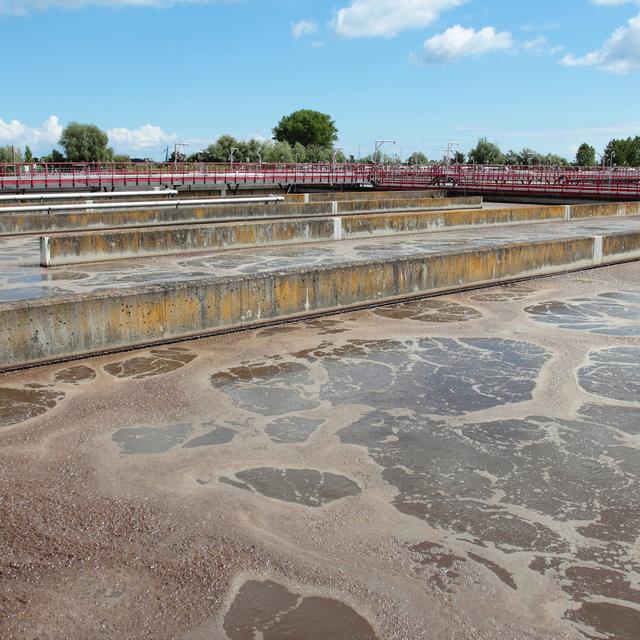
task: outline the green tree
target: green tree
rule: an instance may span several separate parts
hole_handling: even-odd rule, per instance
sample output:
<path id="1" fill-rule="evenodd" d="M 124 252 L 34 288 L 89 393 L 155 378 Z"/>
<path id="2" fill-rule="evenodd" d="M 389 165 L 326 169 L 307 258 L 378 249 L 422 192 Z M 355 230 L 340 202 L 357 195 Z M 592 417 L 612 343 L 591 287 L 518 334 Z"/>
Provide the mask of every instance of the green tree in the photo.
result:
<path id="1" fill-rule="evenodd" d="M 630 166 L 636 167 L 640 166 L 640 136 L 636 136 L 635 138 L 629 140 L 629 145 L 627 159 Z"/>
<path id="2" fill-rule="evenodd" d="M 454 155 L 452 160 L 454 164 L 464 164 L 466 160 L 466 157 L 464 153 L 460 151 L 455 151 Z"/>
<path id="3" fill-rule="evenodd" d="M 51 153 L 45 156 L 42 156 L 41 159 L 42 162 L 48 162 L 59 163 L 67 161 L 65 157 L 58 149 L 53 149 Z"/>
<path id="4" fill-rule="evenodd" d="M 289 143 L 285 141 L 279 141 L 267 148 L 265 160 L 272 163 L 291 163 L 294 161 L 294 157 L 292 149 Z"/>
<path id="5" fill-rule="evenodd" d="M 76 122 L 71 122 L 63 131 L 59 143 L 65 150 L 66 156 L 69 161 L 78 162 L 82 161 L 91 162 L 110 161 L 113 156 L 112 150 L 108 148 L 108 135 L 93 124 L 84 124 Z"/>
<path id="6" fill-rule="evenodd" d="M 32 163 L 34 161 L 34 157 L 29 145 L 25 146 L 24 158 L 24 162 L 28 163 Z"/>
<path id="7" fill-rule="evenodd" d="M 319 145 L 311 144 L 306 147 L 306 161 L 313 163 L 327 163 L 332 161 L 332 148 Z"/>
<path id="8" fill-rule="evenodd" d="M 569 163 L 567 159 L 557 154 L 552 153 L 542 156 L 540 156 L 539 161 L 540 165 L 545 165 L 557 167 L 562 166 L 567 166 Z"/>
<path id="9" fill-rule="evenodd" d="M 634 138 L 620 139 L 614 139 L 609 142 L 604 153 L 604 158 L 606 163 L 616 166 L 629 166 L 636 167 L 640 166 L 640 135 Z"/>
<path id="10" fill-rule="evenodd" d="M 429 161 L 427 157 L 424 153 L 420 152 L 413 152 L 406 161 L 409 166 L 422 166 L 427 165 Z"/>
<path id="11" fill-rule="evenodd" d="M 294 157 L 294 161 L 297 162 L 303 163 L 307 161 L 307 150 L 301 143 L 297 142 L 293 145 L 293 149 L 292 149 Z"/>
<path id="12" fill-rule="evenodd" d="M 208 162 L 229 162 L 230 160 L 232 149 L 239 149 L 240 143 L 233 136 L 227 135 L 221 135 L 214 144 L 210 145 L 205 149 L 200 154 L 203 161 Z M 234 161 L 244 161 L 244 158 L 241 158 L 239 151 L 234 151 Z"/>
<path id="13" fill-rule="evenodd" d="M 0 146 L 0 163 L 22 162 L 22 155 L 20 151 L 12 145 L 7 145 L 5 146 Z"/>
<path id="14" fill-rule="evenodd" d="M 338 150 L 338 151 L 333 150 L 332 153 L 332 162 L 334 159 L 336 163 L 343 164 L 347 162 L 347 158 L 343 151 L 342 150 Z"/>
<path id="15" fill-rule="evenodd" d="M 274 139 L 281 142 L 287 142 L 293 147 L 297 142 L 306 147 L 313 145 L 327 148 L 331 147 L 338 137 L 338 131 L 334 122 L 329 115 L 316 111 L 304 109 L 283 117 L 273 131 Z"/>
<path id="16" fill-rule="evenodd" d="M 498 146 L 494 143 L 489 142 L 485 137 L 478 140 L 476 147 L 469 152 L 468 159 L 469 163 L 482 164 L 504 164 L 505 161 L 505 157 Z"/>
<path id="17" fill-rule="evenodd" d="M 258 162 L 260 159 L 265 160 L 266 154 L 266 146 L 265 142 L 255 139 L 251 139 L 247 142 L 242 144 L 245 155 L 249 162 Z"/>
<path id="18" fill-rule="evenodd" d="M 529 165 L 537 165 L 541 164 L 541 159 L 540 154 L 529 148 L 525 148 L 516 154 L 517 160 L 517 164 L 526 166 Z"/>
<path id="19" fill-rule="evenodd" d="M 577 151 L 575 163 L 577 166 L 581 166 L 588 167 L 596 165 L 596 151 L 594 147 L 586 143 L 582 143 Z"/>

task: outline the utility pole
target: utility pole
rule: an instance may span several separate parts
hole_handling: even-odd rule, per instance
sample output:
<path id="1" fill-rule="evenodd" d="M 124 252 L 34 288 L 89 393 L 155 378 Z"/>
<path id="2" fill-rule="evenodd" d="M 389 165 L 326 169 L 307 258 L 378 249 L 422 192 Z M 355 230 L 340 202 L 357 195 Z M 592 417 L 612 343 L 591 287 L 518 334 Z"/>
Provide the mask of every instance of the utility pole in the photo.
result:
<path id="1" fill-rule="evenodd" d="M 238 148 L 234 147 L 233 146 L 230 150 L 230 160 L 231 168 L 233 168 L 234 157 L 234 153 L 239 150 Z"/>
<path id="2" fill-rule="evenodd" d="M 189 143 L 185 143 L 177 142 L 174 145 L 174 166 L 176 166 L 178 162 L 178 148 L 186 147 L 189 146 Z"/>
<path id="3" fill-rule="evenodd" d="M 446 162 L 448 166 L 450 163 L 452 152 L 454 147 L 460 147 L 459 143 L 455 142 L 450 142 L 447 144 L 447 148 L 448 149 L 444 150 L 446 154 Z"/>
<path id="4" fill-rule="evenodd" d="M 374 153 L 373 160 L 375 165 L 376 162 L 377 154 L 384 144 L 388 143 L 391 144 L 395 145 L 397 141 L 393 140 L 376 140 L 375 143 Z"/>

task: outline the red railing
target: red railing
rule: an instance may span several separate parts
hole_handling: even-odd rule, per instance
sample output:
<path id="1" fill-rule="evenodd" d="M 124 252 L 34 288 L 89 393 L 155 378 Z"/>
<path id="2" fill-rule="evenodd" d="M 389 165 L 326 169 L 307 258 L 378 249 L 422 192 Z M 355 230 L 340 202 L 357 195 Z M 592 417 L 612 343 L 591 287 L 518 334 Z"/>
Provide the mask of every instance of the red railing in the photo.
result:
<path id="1" fill-rule="evenodd" d="M 640 199 L 640 169 L 615 167 L 598 168 L 575 167 L 460 165 L 441 165 L 415 169 L 407 167 L 387 167 L 384 171 L 384 186 L 388 188 L 439 188 L 457 192 L 568 196 L 592 198 L 603 198 Z"/>
<path id="2" fill-rule="evenodd" d="M 629 168 L 593 168 L 533 166 L 435 165 L 420 167 L 344 164 L 260 164 L 166 163 L 32 163 L 28 164 L 0 164 L 0 190 L 99 189 L 169 186 L 199 186 L 257 184 L 292 185 L 376 185 L 384 188 L 411 189 L 436 189 L 467 193 L 571 196 L 593 198 L 640 199 L 640 170 Z"/>
<path id="3" fill-rule="evenodd" d="M 350 184 L 371 183 L 375 169 L 370 165 L 342 164 L 223 164 L 197 163 L 167 164 L 144 163 L 32 163 L 28 164 L 0 164 L 0 190 L 19 189 L 108 188 L 146 186 L 175 186 L 225 184 L 235 185 L 240 184 Z"/>

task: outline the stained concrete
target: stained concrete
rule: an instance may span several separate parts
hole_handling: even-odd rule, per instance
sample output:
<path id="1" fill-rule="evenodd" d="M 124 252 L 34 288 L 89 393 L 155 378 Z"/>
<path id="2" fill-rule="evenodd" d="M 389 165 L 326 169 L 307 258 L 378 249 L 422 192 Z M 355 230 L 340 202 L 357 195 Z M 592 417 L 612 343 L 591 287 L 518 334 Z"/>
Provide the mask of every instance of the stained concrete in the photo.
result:
<path id="1" fill-rule="evenodd" d="M 154 208 L 147 204 L 144 208 L 125 208 L 102 211 L 91 210 L 70 212 L 62 210 L 50 213 L 20 213 L 0 214 L 0 237 L 45 232 L 81 231 L 88 229 L 110 229 L 165 225 L 188 224 L 199 222 L 218 222 L 244 220 L 290 218 L 302 218 L 310 216 L 350 214 L 360 212 L 395 210 L 441 210 L 482 208 L 482 199 L 478 197 L 436 198 L 431 197 L 413 198 L 409 196 L 402 198 L 392 197 L 381 199 L 364 200 L 360 198 L 343 202 L 338 195 L 330 201 L 311 202 L 293 201 L 264 204 L 250 204 L 181 205 L 174 208 Z"/>
<path id="2" fill-rule="evenodd" d="M 580 220 L 585 218 L 639 215 L 640 207 L 637 203 L 602 205 L 586 205 L 534 207 L 489 207 L 477 210 L 445 210 L 434 212 L 428 209 L 411 212 L 359 213 L 353 216 L 345 215 L 341 208 L 350 203 L 337 203 L 336 216 L 289 219 L 219 224 L 168 226 L 108 231 L 95 231 L 42 237 L 40 241 L 40 258 L 42 266 L 58 266 L 100 261 L 221 250 L 339 240 L 358 239 L 430 232 L 441 230 L 527 224 L 539 222 Z M 355 202 L 359 206 L 369 203 Z"/>
<path id="3" fill-rule="evenodd" d="M 304 219 L 288 219 L 253 222 L 180 226 L 148 227 L 142 229 L 75 233 L 41 237 L 40 242 L 40 266 L 58 266 L 100 261 L 247 248 L 258 248 L 264 246 L 369 238 L 420 233 L 449 229 L 526 224 L 542 221 L 565 220 L 564 209 L 549 207 L 521 207 L 517 208 L 489 208 L 478 211 L 455 210 L 434 212 L 426 211 L 407 213 L 386 212 L 377 214 L 361 213 L 354 216 L 313 217 Z"/>
<path id="4" fill-rule="evenodd" d="M 618 217 L 565 223 L 542 223 L 514 228 L 501 227 L 357 240 L 206 254 L 199 257 L 167 257 L 135 262 L 124 261 L 87 266 L 82 272 L 44 271 L 38 266 L 37 247 L 28 239 L 5 240 L 6 259 L 0 268 L 0 329 L 5 339 L 0 346 L 0 369 L 53 359 L 163 341 L 380 302 L 503 281 L 593 267 L 640 257 L 640 232 L 637 219 Z"/>
<path id="5" fill-rule="evenodd" d="M 296 637 L 373 638 L 380 640 L 634 640 L 640 636 L 640 485 L 640 397 L 635 386 L 640 378 L 640 336 L 614 330 L 640 322 L 634 291 L 640 290 L 637 262 L 510 285 L 414 302 L 193 341 L 183 345 L 178 368 L 158 366 L 151 350 L 86 359 L 82 385 L 64 364 L 0 376 L 0 520 L 6 553 L 0 555 L 0 636 L 7 637 L 182 639 L 186 640 Z M 576 307 L 608 330 L 549 320 L 546 311 Z M 115 377 L 110 371 L 153 371 L 152 377 Z"/>

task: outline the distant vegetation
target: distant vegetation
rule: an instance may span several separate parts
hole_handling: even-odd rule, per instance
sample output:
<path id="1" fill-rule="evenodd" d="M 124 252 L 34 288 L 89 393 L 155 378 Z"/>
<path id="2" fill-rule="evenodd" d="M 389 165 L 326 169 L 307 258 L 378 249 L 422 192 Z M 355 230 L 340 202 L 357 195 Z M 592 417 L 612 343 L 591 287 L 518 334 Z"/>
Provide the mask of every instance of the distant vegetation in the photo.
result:
<path id="1" fill-rule="evenodd" d="M 214 143 L 190 155 L 167 151 L 165 160 L 172 162 L 217 162 L 221 163 L 248 162 L 284 163 L 303 162 L 315 163 L 344 162 L 399 164 L 418 166 L 447 162 L 446 158 L 431 162 L 423 152 L 416 151 L 403 161 L 397 156 L 390 156 L 380 152 L 362 157 L 346 156 L 341 149 L 336 149 L 335 144 L 338 139 L 338 130 L 332 118 L 327 114 L 305 109 L 284 116 L 274 128 L 272 140 L 241 140 L 229 135 L 223 135 Z M 598 159 L 594 147 L 585 142 L 581 144 L 572 162 L 556 154 L 542 154 L 528 148 L 503 152 L 496 143 L 482 137 L 467 155 L 456 150 L 448 161 L 457 164 L 535 165 L 564 166 L 595 166 L 601 163 L 612 166 L 640 167 L 640 137 L 621 139 L 612 139 Z M 126 155 L 117 155 L 109 145 L 108 135 L 95 125 L 72 122 L 63 130 L 59 143 L 62 151 L 55 149 L 49 154 L 35 159 L 28 146 L 23 151 L 12 146 L 0 146 L 0 163 L 41 161 L 46 162 L 82 161 L 93 162 L 143 162 L 150 159 L 132 158 Z"/>

